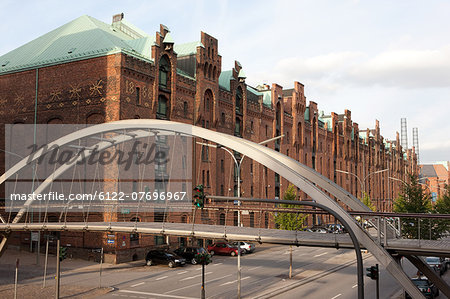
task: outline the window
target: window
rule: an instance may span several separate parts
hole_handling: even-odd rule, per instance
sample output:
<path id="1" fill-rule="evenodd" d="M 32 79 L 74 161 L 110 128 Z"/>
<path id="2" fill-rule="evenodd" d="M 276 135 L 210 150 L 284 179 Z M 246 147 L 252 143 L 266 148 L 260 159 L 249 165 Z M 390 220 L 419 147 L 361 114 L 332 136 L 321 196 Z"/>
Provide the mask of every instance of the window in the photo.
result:
<path id="1" fill-rule="evenodd" d="M 188 113 L 188 103 L 185 101 L 183 104 L 183 110 L 186 117 Z"/>
<path id="2" fill-rule="evenodd" d="M 167 57 L 167 56 L 164 55 L 161 59 L 160 61 L 159 72 L 159 85 L 163 87 L 167 88 L 169 79 L 170 63 Z"/>
<path id="3" fill-rule="evenodd" d="M 240 137 L 242 137 L 242 122 L 240 118 L 238 117 L 236 117 L 235 130 L 235 134 L 233 135 Z"/>
<path id="4" fill-rule="evenodd" d="M 236 108 L 235 108 L 237 113 L 242 114 L 243 112 L 242 108 L 243 93 L 241 88 L 239 86 L 236 92 L 236 100 L 235 105 L 236 103 Z"/>
<path id="5" fill-rule="evenodd" d="M 219 216 L 219 225 L 225 225 L 225 214 L 223 213 L 222 212 Z"/>
<path id="6" fill-rule="evenodd" d="M 267 138 L 268 135 L 268 125 L 265 125 L 265 132 Z"/>
<path id="7" fill-rule="evenodd" d="M 140 88 L 138 87 L 136 87 L 136 105 L 141 105 L 140 92 Z"/>
<path id="8" fill-rule="evenodd" d="M 202 185 L 205 185 L 205 170 L 202 170 Z"/>
<path id="9" fill-rule="evenodd" d="M 205 103 L 205 111 L 209 111 L 210 107 L 210 99 L 208 98 L 206 98 Z"/>
<path id="10" fill-rule="evenodd" d="M 251 212 L 249 213 L 250 217 L 250 227 L 254 227 L 254 212 Z"/>
<path id="11" fill-rule="evenodd" d="M 265 228 L 268 228 L 269 226 L 269 219 L 267 213 L 265 213 Z"/>
<path id="12" fill-rule="evenodd" d="M 167 100 L 164 96 L 159 96 L 158 103 L 156 118 L 159 119 L 166 119 L 168 118 Z"/>
<path id="13" fill-rule="evenodd" d="M 209 169 L 206 174 L 206 186 L 208 186 L 209 188 L 210 184 L 210 174 Z"/>
<path id="14" fill-rule="evenodd" d="M 251 192 L 250 193 L 253 198 L 254 192 L 254 188 L 252 184 L 251 188 Z"/>
<path id="15" fill-rule="evenodd" d="M 224 171 L 224 161 L 222 158 L 220 161 L 221 172 L 223 173 Z"/>
<path id="16" fill-rule="evenodd" d="M 234 218 L 233 216 L 233 222 L 234 226 L 238 226 L 238 211 L 234 211 L 234 216 L 233 214 Z"/>
<path id="17" fill-rule="evenodd" d="M 252 121 L 251 120 L 250 125 L 251 132 L 253 132 L 254 126 L 254 122 Z"/>
<path id="18" fill-rule="evenodd" d="M 224 124 L 225 124 L 225 114 L 226 113 L 222 112 L 221 117 L 221 123 Z"/>
<path id="19" fill-rule="evenodd" d="M 220 195 L 223 196 L 224 196 L 224 187 L 222 184 L 220 187 Z"/>

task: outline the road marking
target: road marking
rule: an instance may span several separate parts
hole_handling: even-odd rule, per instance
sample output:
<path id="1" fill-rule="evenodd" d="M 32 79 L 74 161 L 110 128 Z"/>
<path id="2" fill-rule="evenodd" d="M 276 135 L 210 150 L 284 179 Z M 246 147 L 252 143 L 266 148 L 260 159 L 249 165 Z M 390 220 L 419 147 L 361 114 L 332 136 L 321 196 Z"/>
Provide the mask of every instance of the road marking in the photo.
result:
<path id="1" fill-rule="evenodd" d="M 227 282 L 220 285 L 221 286 L 222 286 L 235 283 L 238 281 L 236 280 L 232 280 L 234 281 Z M 250 276 L 248 276 L 240 279 L 242 280 L 240 281 L 250 278 Z"/>
<path id="2" fill-rule="evenodd" d="M 224 263 L 216 263 L 218 264 L 213 264 L 212 266 L 222 265 Z"/>
<path id="3" fill-rule="evenodd" d="M 160 277 L 154 280 L 156 280 L 156 281 L 164 279 L 168 277 L 169 276 L 162 276 L 164 277 Z"/>
<path id="4" fill-rule="evenodd" d="M 252 271 L 256 269 L 260 268 L 263 266 L 259 266 L 252 268 L 248 269 L 248 271 Z"/>
<path id="5" fill-rule="evenodd" d="M 319 254 L 313 256 L 315 257 L 319 257 L 327 254 L 327 252 L 326 252 Z"/>
<path id="6" fill-rule="evenodd" d="M 354 286 L 351 287 L 353 288 L 357 287 L 357 285 L 356 283 Z"/>
<path id="7" fill-rule="evenodd" d="M 203 275 L 201 274 L 197 275 L 196 275 L 184 278 L 179 281 L 183 281 L 193 279 L 197 277 L 199 277 Z M 206 272 L 205 275 L 214 273 L 212 272 Z"/>
<path id="8" fill-rule="evenodd" d="M 181 296 L 171 295 L 161 294 L 155 293 L 143 292 L 127 290 L 119 290 L 119 292 L 130 293 L 143 295 L 147 295 L 154 296 L 171 298 L 186 299 L 196 299 L 198 298 L 190 297 Z"/>
<path id="9" fill-rule="evenodd" d="M 187 271 L 182 271 L 177 273 L 178 275 L 183 274 L 189 272 Z"/>
<path id="10" fill-rule="evenodd" d="M 138 283 L 130 286 L 131 287 L 135 287 L 143 284 L 146 282 L 140 282 L 142 283 Z"/>
<path id="11" fill-rule="evenodd" d="M 342 295 L 341 293 L 331 298 L 332 299 L 338 298 L 338 297 Z"/>
<path id="12" fill-rule="evenodd" d="M 164 293 L 167 294 L 182 290 L 193 287 L 201 285 L 201 283 L 195 283 L 197 284 L 193 284 L 183 287 L 169 291 L 168 291 Z M 209 283 L 220 280 L 224 279 L 225 277 L 232 276 L 232 274 L 229 274 L 222 277 L 206 281 Z"/>

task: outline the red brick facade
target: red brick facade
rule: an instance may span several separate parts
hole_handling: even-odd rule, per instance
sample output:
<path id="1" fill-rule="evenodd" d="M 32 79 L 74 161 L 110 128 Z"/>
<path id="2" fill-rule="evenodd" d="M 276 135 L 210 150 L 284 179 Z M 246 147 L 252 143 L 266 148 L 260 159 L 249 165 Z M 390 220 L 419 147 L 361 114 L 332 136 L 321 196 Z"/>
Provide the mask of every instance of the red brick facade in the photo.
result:
<path id="1" fill-rule="evenodd" d="M 37 123 L 100 123 L 124 119 L 145 118 L 165 118 L 178 122 L 191 124 L 234 135 L 256 142 L 284 134 L 284 138 L 279 142 L 272 142 L 267 145 L 318 171 L 356 196 L 360 197 L 361 185 L 356 177 L 335 171 L 340 170 L 353 173 L 364 180 L 365 188 L 380 211 L 391 211 L 392 201 L 400 190 L 401 184 L 387 177 L 405 178 L 406 172 L 418 172 L 415 153 L 409 150 L 405 155 L 398 139 L 390 142 L 383 139 L 377 120 L 374 129 L 361 130 L 353 120 L 349 109 L 342 116 L 335 113 L 328 115 L 319 112 L 317 103 L 306 100 L 304 86 L 296 81 L 292 89 L 286 89 L 276 84 L 260 86 L 256 88 L 246 86 L 245 77 L 239 77 L 242 67 L 237 61 L 230 74 L 230 81 L 221 86 L 218 79 L 222 73 L 217 39 L 205 33 L 201 33 L 201 46 L 196 47 L 196 53 L 182 56 L 177 54 L 172 43 L 163 43 L 169 29 L 162 25 L 151 48 L 152 62 L 124 52 L 109 55 L 12 72 L 0 73 L 0 115 L 4 124 L 23 123 L 33 123 L 36 111 Z M 228 154 L 221 150 L 210 148 L 207 157 L 202 156 L 202 148 L 199 144 L 195 150 L 194 184 L 203 183 L 208 194 L 232 196 L 235 192 L 234 163 Z M 130 234 L 116 234 L 114 245 L 106 244 L 107 235 L 87 233 L 64 233 L 63 244 L 70 244 L 74 247 L 90 248 L 107 247 L 106 252 L 117 253 L 112 259 L 116 261 L 129 260 L 135 252 L 141 258 L 144 252 L 141 247 L 155 244 L 153 236 L 140 236 L 138 243 L 130 244 Z M 289 182 L 263 166 L 246 157 L 241 170 L 241 193 L 242 197 L 267 198 L 281 197 Z M 163 116 L 158 109 L 160 102 L 165 99 L 168 105 L 167 113 Z M 140 221 L 154 221 L 153 215 L 141 215 Z M 129 221 L 129 215 L 114 215 L 114 219 Z M 99 219 L 109 220 L 110 214 L 99 215 Z M 162 75 L 167 76 L 167 84 L 160 83 Z M 13 243 L 25 245 L 23 234 L 21 240 Z M 300 199 L 307 199 L 306 195 L 300 191 Z M 244 225 L 250 225 L 249 219 L 244 217 Z M 227 217 L 227 224 L 232 224 L 234 219 Z M 377 175 L 372 172 L 390 169 Z M 272 220 L 268 218 L 268 225 L 273 226 Z"/>

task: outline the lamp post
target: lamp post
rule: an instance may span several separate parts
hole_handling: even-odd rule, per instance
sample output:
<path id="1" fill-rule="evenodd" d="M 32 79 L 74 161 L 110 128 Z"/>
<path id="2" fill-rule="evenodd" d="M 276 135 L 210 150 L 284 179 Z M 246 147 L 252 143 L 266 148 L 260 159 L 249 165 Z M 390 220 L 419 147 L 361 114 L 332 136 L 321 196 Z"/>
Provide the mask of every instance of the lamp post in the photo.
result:
<path id="1" fill-rule="evenodd" d="M 361 198 L 365 197 L 364 196 L 365 190 L 365 182 L 367 178 L 374 174 L 376 174 L 388 171 L 390 169 L 388 168 L 385 169 L 372 172 L 365 176 L 364 176 L 362 180 L 355 174 L 350 172 L 336 169 L 336 172 L 338 172 L 352 175 L 357 178 L 361 186 Z"/>
<path id="2" fill-rule="evenodd" d="M 237 173 L 237 180 L 238 178 L 237 187 L 237 197 L 240 198 L 241 192 L 241 184 L 240 186 L 241 179 L 240 174 L 241 176 L 241 166 L 245 155 L 242 156 L 239 161 L 236 158 L 232 151 L 225 147 L 219 144 L 217 145 L 199 142 L 196 143 L 198 144 L 215 148 L 219 148 L 224 150 L 231 155 L 236 167 Z M 240 299 L 241 297 L 241 253 L 240 242 L 238 242 L 238 280 L 237 278 L 238 286 L 238 291 L 237 298 Z M 263 145 L 282 138 L 284 134 L 263 141 L 258 144 Z M 241 212 L 239 209 L 238 214 L 238 226 L 240 227 L 242 226 L 241 219 Z M 241 206 L 241 201 L 238 200 L 238 206 Z"/>

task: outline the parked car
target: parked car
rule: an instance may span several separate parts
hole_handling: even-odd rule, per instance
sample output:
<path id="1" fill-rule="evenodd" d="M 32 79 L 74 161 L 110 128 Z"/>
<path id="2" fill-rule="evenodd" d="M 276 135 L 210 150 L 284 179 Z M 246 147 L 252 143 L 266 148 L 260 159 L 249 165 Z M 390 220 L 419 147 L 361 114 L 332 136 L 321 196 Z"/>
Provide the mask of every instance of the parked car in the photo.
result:
<path id="1" fill-rule="evenodd" d="M 446 265 L 443 259 L 439 257 L 426 257 L 426 259 L 425 260 L 428 265 L 429 266 L 434 269 L 441 275 L 445 272 L 446 268 Z"/>
<path id="2" fill-rule="evenodd" d="M 327 233 L 327 230 L 324 228 L 317 228 L 313 230 L 314 232 L 319 233 Z"/>
<path id="3" fill-rule="evenodd" d="M 218 254 L 225 255 L 229 255 L 234 256 L 238 255 L 238 252 L 237 247 L 233 246 L 230 244 L 226 242 L 217 242 L 219 243 L 214 243 L 208 246 L 208 250 L 211 255 Z"/>
<path id="4" fill-rule="evenodd" d="M 173 268 L 177 266 L 184 266 L 186 262 L 186 259 L 175 254 L 167 251 L 161 250 L 153 250 L 149 251 L 146 257 L 146 264 L 149 266 L 157 264 L 166 264 L 171 268 Z"/>
<path id="5" fill-rule="evenodd" d="M 255 248 L 255 245 L 252 243 L 240 241 L 241 254 L 242 252 L 246 253 L 250 253 L 254 252 Z M 238 242 L 234 242 L 230 245 L 237 247 L 238 247 Z"/>
<path id="6" fill-rule="evenodd" d="M 439 291 L 438 288 L 427 279 L 421 278 L 413 278 L 412 281 L 419 289 L 426 298 L 433 298 L 439 295 Z M 409 294 L 407 292 L 405 298 L 411 298 Z"/>
<path id="7" fill-rule="evenodd" d="M 328 224 L 326 227 L 327 231 L 330 233 L 344 233 L 345 231 L 345 229 L 343 225 L 339 224 Z"/>
<path id="8" fill-rule="evenodd" d="M 196 255 L 204 253 L 207 253 L 206 249 L 205 249 L 202 247 L 180 247 L 174 251 L 176 254 L 186 259 L 186 261 L 187 261 L 194 265 L 197 264 Z"/>

